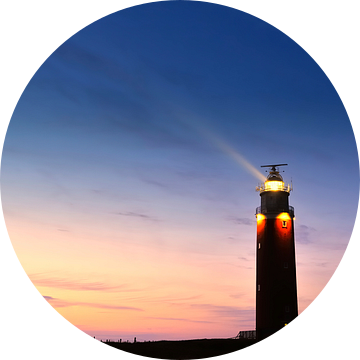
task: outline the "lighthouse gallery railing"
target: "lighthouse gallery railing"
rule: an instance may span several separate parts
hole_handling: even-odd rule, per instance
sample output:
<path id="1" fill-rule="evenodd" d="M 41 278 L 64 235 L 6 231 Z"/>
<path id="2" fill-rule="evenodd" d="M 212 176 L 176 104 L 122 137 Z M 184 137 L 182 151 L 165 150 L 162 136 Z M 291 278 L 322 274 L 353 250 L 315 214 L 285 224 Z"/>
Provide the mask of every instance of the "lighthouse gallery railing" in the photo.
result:
<path id="1" fill-rule="evenodd" d="M 294 215 L 294 207 L 290 206 L 288 206 L 288 208 L 277 209 L 277 211 L 280 211 L 287 212 L 292 215 Z M 256 214 L 264 214 L 268 213 L 267 209 L 264 207 L 259 206 L 259 207 L 256 208 Z M 269 212 L 271 212 L 270 210 Z"/>

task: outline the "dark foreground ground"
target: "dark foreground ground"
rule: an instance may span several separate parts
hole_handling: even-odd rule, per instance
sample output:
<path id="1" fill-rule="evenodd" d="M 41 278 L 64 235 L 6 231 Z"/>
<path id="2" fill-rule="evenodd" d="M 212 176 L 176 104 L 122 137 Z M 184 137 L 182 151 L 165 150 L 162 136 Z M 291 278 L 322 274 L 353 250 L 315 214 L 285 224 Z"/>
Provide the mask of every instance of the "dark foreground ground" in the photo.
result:
<path id="1" fill-rule="evenodd" d="M 127 352 L 152 358 L 167 359 L 197 359 L 211 357 L 225 354 L 239 350 L 249 346 L 255 344 L 257 340 L 249 339 L 202 339 L 198 340 L 166 341 L 144 342 L 129 343 L 109 342 L 105 342 L 109 345 Z"/>

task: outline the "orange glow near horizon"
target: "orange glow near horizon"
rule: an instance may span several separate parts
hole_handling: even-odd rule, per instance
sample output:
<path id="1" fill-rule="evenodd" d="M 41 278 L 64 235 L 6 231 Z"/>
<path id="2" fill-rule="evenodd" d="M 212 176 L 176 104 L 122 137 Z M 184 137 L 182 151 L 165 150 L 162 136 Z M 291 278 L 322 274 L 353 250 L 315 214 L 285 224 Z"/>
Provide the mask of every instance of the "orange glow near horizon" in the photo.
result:
<path id="1" fill-rule="evenodd" d="M 97 339 L 113 337 L 131 340 L 135 335 L 139 340 L 185 339 L 189 337 L 232 337 L 241 329 L 245 330 L 254 326 L 253 270 L 254 258 L 238 259 L 239 245 L 231 242 L 225 248 L 221 242 L 214 242 L 206 248 L 201 239 L 209 239 L 209 234 L 200 232 L 197 236 L 199 240 L 194 242 L 194 229 L 181 231 L 163 226 L 156 241 L 145 231 L 132 232 L 118 228 L 104 236 L 94 231 L 90 232 L 91 225 L 73 223 L 72 231 L 58 231 L 56 227 L 35 226 L 24 218 L 15 222 L 10 216 L 7 223 L 14 248 L 27 274 L 40 293 L 60 314 L 77 327 Z M 233 267 L 243 265 L 242 271 L 243 279 L 240 285 Z M 228 311 L 225 319 L 218 316 L 224 311 Z M 119 237 L 123 238 L 122 242 L 116 241 Z"/>

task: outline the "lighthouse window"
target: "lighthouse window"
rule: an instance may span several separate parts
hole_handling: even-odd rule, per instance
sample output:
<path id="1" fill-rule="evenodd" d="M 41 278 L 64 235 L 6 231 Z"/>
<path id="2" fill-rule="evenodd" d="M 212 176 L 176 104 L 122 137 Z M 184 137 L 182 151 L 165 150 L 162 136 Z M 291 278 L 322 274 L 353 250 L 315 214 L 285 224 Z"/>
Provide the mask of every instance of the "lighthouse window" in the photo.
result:
<path id="1" fill-rule="evenodd" d="M 259 242 L 258 244 L 258 249 L 262 248 L 261 247 L 261 244 Z"/>
<path id="2" fill-rule="evenodd" d="M 283 228 L 287 228 L 287 221 L 282 221 L 282 226 Z"/>
<path id="3" fill-rule="evenodd" d="M 260 285 L 258 285 L 258 291 L 260 291 Z"/>

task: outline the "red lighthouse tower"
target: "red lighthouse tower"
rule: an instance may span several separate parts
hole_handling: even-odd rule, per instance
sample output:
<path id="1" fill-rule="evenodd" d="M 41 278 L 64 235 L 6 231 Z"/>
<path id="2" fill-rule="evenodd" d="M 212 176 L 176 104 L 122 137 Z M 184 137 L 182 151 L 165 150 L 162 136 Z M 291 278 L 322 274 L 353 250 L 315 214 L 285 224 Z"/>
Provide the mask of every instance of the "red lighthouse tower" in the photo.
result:
<path id="1" fill-rule="evenodd" d="M 271 167 L 266 182 L 255 189 L 260 192 L 261 200 L 261 206 L 256 209 L 257 227 L 256 302 L 256 326 L 257 338 L 260 340 L 272 335 L 298 316 L 296 273 L 294 232 L 294 208 L 289 205 L 289 195 L 292 188 L 284 185 L 283 179 L 277 168 L 288 164 L 279 164 L 275 165 L 266 165 L 261 167 Z"/>

